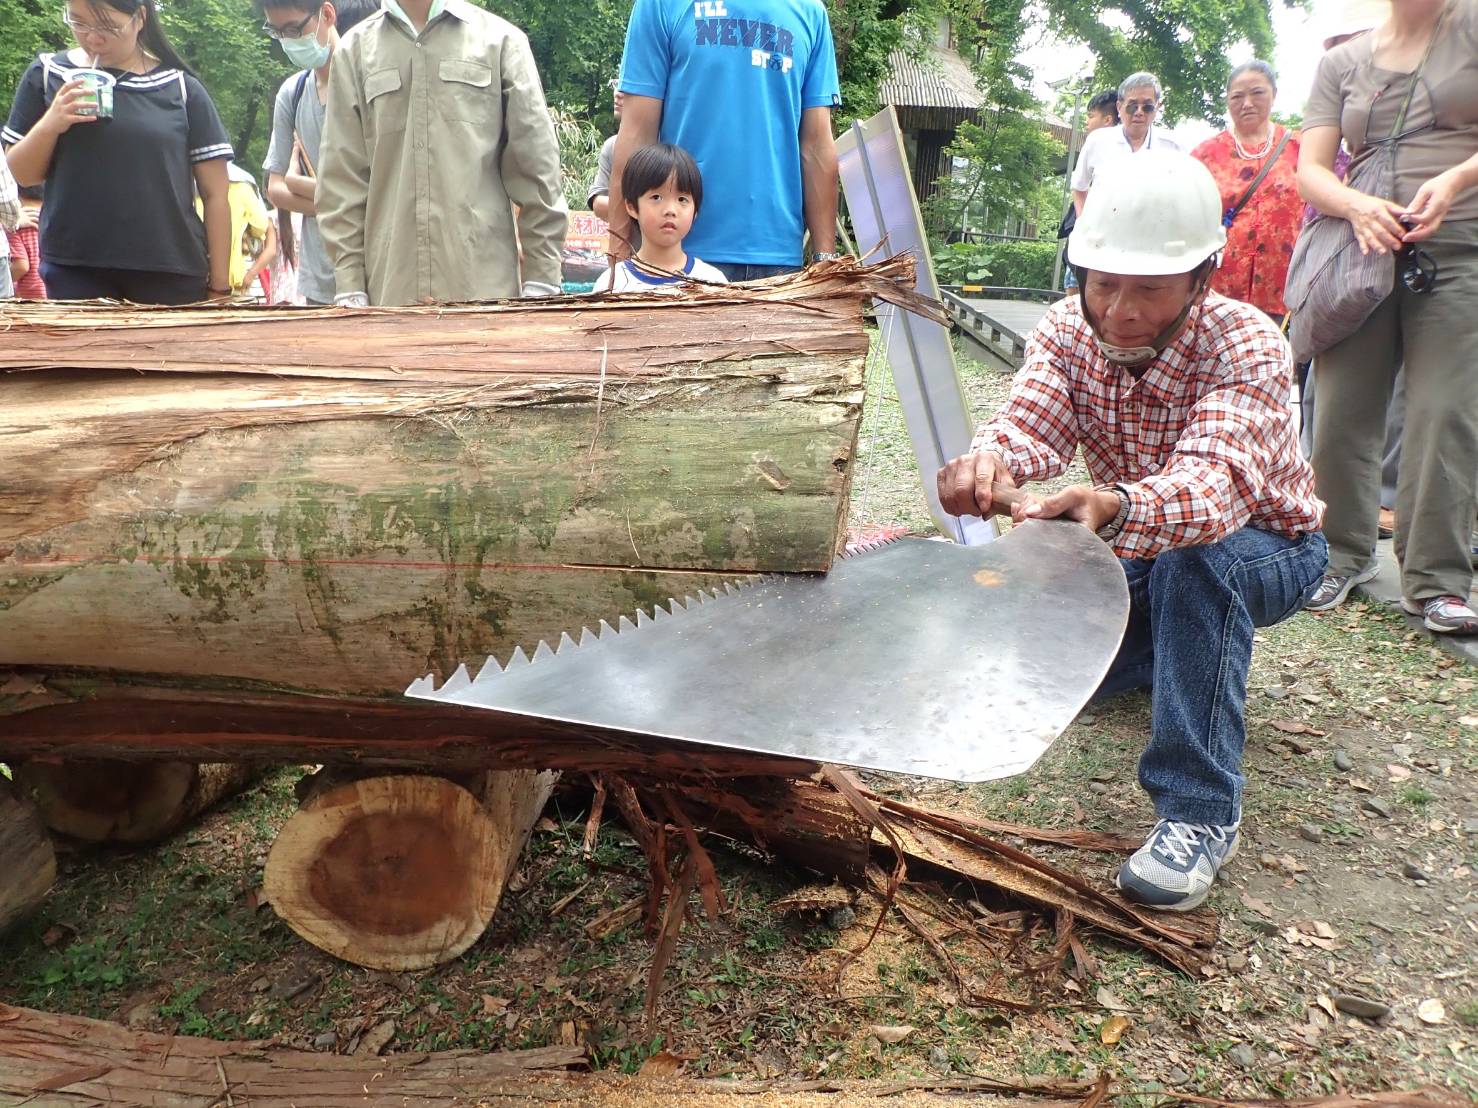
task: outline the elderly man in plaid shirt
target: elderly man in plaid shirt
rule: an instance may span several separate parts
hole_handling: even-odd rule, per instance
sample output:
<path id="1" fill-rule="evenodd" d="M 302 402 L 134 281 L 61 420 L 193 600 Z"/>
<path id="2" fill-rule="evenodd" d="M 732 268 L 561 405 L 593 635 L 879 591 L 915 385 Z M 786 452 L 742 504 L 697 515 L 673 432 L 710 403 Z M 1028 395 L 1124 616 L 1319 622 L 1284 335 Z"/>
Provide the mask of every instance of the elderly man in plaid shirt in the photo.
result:
<path id="1" fill-rule="evenodd" d="M 1327 555 L 1312 472 L 1300 453 L 1290 400 L 1292 359 L 1278 328 L 1256 308 L 1207 291 L 1225 237 L 1217 188 L 1204 166 L 1184 154 L 1163 151 L 1109 166 L 1088 197 L 1067 249 L 1083 292 L 1054 304 L 1028 341 L 1025 361 L 1004 408 L 978 431 L 971 453 L 951 461 L 938 475 L 941 502 L 955 514 L 988 515 L 1009 510 L 993 498 L 992 481 L 1012 486 L 1059 476 L 1080 448 L 1093 483 L 1021 500 L 1011 510 L 1016 520 L 1064 518 L 1089 527 L 1120 556 L 1133 604 L 1125 640 L 1099 695 L 1149 687 L 1153 718 L 1138 777 L 1155 805 L 1157 822 L 1146 841 L 1120 868 L 1117 885 L 1128 899 L 1157 908 L 1187 910 L 1204 901 L 1220 869 L 1237 852 L 1242 804 L 1246 685 L 1255 628 L 1274 624 L 1297 612 L 1322 579 Z"/>

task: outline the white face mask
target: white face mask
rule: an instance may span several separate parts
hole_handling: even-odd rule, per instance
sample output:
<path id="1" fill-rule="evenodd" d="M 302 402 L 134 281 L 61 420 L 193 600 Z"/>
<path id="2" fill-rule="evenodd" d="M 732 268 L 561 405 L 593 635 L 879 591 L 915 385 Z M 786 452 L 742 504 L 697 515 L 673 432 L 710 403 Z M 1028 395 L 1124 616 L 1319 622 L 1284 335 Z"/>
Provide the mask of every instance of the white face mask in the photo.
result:
<path id="1" fill-rule="evenodd" d="M 1158 352 L 1157 348 L 1152 346 L 1124 347 L 1111 345 L 1095 335 L 1097 346 L 1107 360 L 1121 366 L 1134 366 L 1148 361 L 1156 356 Z"/>
<path id="2" fill-rule="evenodd" d="M 290 62 L 299 68 L 310 69 L 320 68 L 329 60 L 330 48 L 328 44 L 318 42 L 315 35 L 306 35 L 299 38 L 279 40 L 282 48 Z"/>

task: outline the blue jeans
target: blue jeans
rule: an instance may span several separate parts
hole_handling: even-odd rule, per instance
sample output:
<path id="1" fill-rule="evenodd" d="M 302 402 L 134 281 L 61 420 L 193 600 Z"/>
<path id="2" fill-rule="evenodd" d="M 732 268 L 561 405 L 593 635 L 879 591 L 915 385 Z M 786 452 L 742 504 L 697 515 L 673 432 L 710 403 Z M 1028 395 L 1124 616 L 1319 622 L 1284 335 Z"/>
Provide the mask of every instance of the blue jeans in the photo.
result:
<path id="1" fill-rule="evenodd" d="M 797 272 L 802 268 L 797 265 L 767 265 L 744 263 L 735 263 L 711 261 L 708 263 L 713 265 L 723 273 L 729 282 L 733 283 L 764 279 L 770 277 Z"/>
<path id="2" fill-rule="evenodd" d="M 1324 575 L 1329 548 L 1319 532 L 1293 539 L 1247 526 L 1218 543 L 1170 550 L 1153 559 L 1121 559 L 1131 597 L 1131 611 L 1121 650 L 1095 696 L 1105 697 L 1137 687 L 1151 689 L 1151 736 L 1139 764 L 1139 781 L 1151 798 L 1158 818 L 1201 824 L 1231 825 L 1240 822 L 1247 683 L 1255 628 L 1273 625 L 1299 611 Z"/>

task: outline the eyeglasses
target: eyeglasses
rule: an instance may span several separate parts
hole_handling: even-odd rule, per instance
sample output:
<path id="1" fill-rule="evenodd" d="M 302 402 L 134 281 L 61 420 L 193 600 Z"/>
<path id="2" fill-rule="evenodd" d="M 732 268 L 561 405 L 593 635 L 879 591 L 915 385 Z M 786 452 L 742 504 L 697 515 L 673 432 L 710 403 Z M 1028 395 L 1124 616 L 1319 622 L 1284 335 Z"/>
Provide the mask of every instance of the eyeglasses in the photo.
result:
<path id="1" fill-rule="evenodd" d="M 318 12 L 313 12 L 295 24 L 285 28 L 279 28 L 265 21 L 261 30 L 269 37 L 277 40 L 302 38 L 309 24 L 318 17 Z"/>
<path id="2" fill-rule="evenodd" d="M 110 37 L 115 37 L 121 33 L 122 28 L 114 25 L 99 26 L 74 20 L 65 8 L 60 13 L 61 22 L 75 34 L 92 34 Z"/>
<path id="3" fill-rule="evenodd" d="M 1428 253 L 1414 246 L 1407 246 L 1398 253 L 1398 274 L 1403 285 L 1414 294 L 1423 295 L 1433 291 L 1438 271 L 1437 263 Z"/>
<path id="4" fill-rule="evenodd" d="M 1157 111 L 1158 105 L 1155 101 L 1126 101 L 1119 105 L 1120 114 L 1134 115 L 1142 113 L 1148 115 L 1152 115 Z"/>

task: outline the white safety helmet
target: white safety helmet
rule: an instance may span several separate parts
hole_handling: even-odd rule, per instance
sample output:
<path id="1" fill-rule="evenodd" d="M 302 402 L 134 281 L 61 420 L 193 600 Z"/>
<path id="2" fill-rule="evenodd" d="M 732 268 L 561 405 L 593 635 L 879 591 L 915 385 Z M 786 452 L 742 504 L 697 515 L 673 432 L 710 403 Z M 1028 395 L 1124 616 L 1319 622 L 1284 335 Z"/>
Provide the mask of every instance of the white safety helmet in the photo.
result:
<path id="1" fill-rule="evenodd" d="M 1224 248 L 1226 239 L 1219 189 L 1203 163 L 1184 153 L 1153 149 L 1115 160 L 1098 172 L 1068 241 L 1067 256 L 1073 267 L 1132 276 L 1170 275 L 1190 272 Z"/>
<path id="2" fill-rule="evenodd" d="M 1207 168 L 1197 160 L 1181 152 L 1149 150 L 1116 160 L 1097 175 L 1069 239 L 1067 253 L 1081 288 L 1081 310 L 1105 359 L 1122 366 L 1139 366 L 1153 359 L 1176 338 L 1205 291 L 1226 239 L 1219 191 Z M 1087 292 L 1089 270 L 1128 276 L 1163 276 L 1197 273 L 1181 313 L 1145 346 L 1123 347 L 1108 343 L 1089 306 Z"/>

